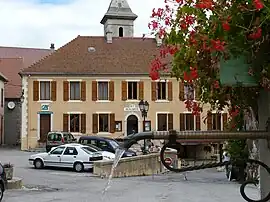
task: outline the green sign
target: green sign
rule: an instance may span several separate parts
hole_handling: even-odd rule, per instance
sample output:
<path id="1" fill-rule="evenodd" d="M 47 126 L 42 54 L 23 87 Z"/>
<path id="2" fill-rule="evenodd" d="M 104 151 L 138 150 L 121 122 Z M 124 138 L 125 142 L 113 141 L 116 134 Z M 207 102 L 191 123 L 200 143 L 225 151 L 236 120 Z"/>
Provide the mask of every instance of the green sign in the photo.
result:
<path id="1" fill-rule="evenodd" d="M 48 111 L 49 109 L 49 104 L 42 104 L 41 107 L 41 111 Z"/>

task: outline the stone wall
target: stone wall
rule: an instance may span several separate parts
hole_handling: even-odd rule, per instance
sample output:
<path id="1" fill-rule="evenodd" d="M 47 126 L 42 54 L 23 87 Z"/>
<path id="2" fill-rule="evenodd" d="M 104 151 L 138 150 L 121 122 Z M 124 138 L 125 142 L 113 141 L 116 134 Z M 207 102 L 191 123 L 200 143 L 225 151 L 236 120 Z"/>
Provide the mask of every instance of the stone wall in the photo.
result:
<path id="1" fill-rule="evenodd" d="M 151 175 L 161 173 L 165 171 L 164 167 L 161 164 L 159 157 L 159 153 L 155 153 L 151 154 L 126 158 L 122 158 L 119 162 L 119 163 L 114 172 L 113 178 L 114 177 L 121 177 L 140 176 Z M 113 161 L 109 160 L 111 161 L 100 161 L 94 162 L 94 166 L 93 173 L 98 176 L 108 177 L 110 174 L 113 162 Z"/>

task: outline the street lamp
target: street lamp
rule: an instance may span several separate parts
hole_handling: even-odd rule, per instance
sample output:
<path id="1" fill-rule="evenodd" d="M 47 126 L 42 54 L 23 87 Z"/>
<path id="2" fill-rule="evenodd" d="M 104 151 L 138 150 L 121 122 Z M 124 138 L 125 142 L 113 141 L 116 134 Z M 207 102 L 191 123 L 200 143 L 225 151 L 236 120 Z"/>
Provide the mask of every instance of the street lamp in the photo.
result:
<path id="1" fill-rule="evenodd" d="M 145 132 L 145 120 L 147 116 L 147 114 L 149 110 L 149 103 L 147 101 L 141 100 L 139 103 L 139 108 L 141 112 L 143 119 L 143 132 Z M 144 143 L 143 154 L 146 154 L 146 141 L 144 138 Z"/>

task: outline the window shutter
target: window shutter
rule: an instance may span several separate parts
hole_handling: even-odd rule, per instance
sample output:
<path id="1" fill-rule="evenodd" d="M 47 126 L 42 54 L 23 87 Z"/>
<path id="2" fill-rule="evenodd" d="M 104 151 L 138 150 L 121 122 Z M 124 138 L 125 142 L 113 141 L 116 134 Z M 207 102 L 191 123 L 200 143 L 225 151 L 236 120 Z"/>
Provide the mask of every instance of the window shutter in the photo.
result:
<path id="1" fill-rule="evenodd" d="M 180 113 L 180 131 L 184 131 L 185 129 L 185 114 L 184 113 Z"/>
<path id="2" fill-rule="evenodd" d="M 68 125 L 69 119 L 69 115 L 67 114 L 63 114 L 63 130 L 64 132 L 68 132 L 69 130 L 68 126 L 69 124 Z"/>
<path id="3" fill-rule="evenodd" d="M 223 121 L 223 130 L 225 130 L 227 125 L 228 116 L 227 113 L 223 113 L 222 115 Z"/>
<path id="4" fill-rule="evenodd" d="M 86 131 L 86 114 L 81 114 L 81 133 L 84 133 L 85 135 Z"/>
<path id="5" fill-rule="evenodd" d="M 184 101 L 185 99 L 184 87 L 184 83 L 183 82 L 179 82 L 179 97 L 180 101 Z"/>
<path id="6" fill-rule="evenodd" d="M 169 114 L 168 115 L 168 130 L 173 130 L 173 114 L 171 113 Z"/>
<path id="7" fill-rule="evenodd" d="M 195 116 L 196 118 L 196 129 L 197 131 L 201 130 L 201 118 L 200 114 L 199 114 Z"/>
<path id="8" fill-rule="evenodd" d="M 38 101 L 39 99 L 39 81 L 33 81 L 33 101 Z"/>
<path id="9" fill-rule="evenodd" d="M 92 81 L 92 101 L 97 101 L 97 81 Z"/>
<path id="10" fill-rule="evenodd" d="M 126 101 L 127 99 L 127 82 L 126 81 L 122 81 L 122 101 Z"/>
<path id="11" fill-rule="evenodd" d="M 64 101 L 68 101 L 69 99 L 69 82 L 68 81 L 64 81 L 63 84 L 63 99 Z"/>
<path id="12" fill-rule="evenodd" d="M 213 114 L 210 112 L 208 112 L 207 117 L 207 130 L 213 130 Z"/>
<path id="13" fill-rule="evenodd" d="M 109 117 L 110 121 L 109 119 L 110 123 L 110 133 L 115 133 L 115 114 L 111 113 L 113 114 L 110 114 L 110 119 Z"/>
<path id="14" fill-rule="evenodd" d="M 200 99 L 201 94 L 201 90 L 200 86 L 196 86 L 195 91 L 195 98 L 198 102 Z"/>
<path id="15" fill-rule="evenodd" d="M 114 101 L 114 81 L 110 81 L 109 84 L 109 99 L 110 101 Z"/>
<path id="16" fill-rule="evenodd" d="M 168 84 L 168 100 L 171 101 L 173 100 L 173 86 L 172 81 L 169 81 Z"/>
<path id="17" fill-rule="evenodd" d="M 98 133 L 98 114 L 93 114 L 92 117 L 92 132 L 94 133 Z"/>
<path id="18" fill-rule="evenodd" d="M 86 83 L 87 82 L 83 81 L 81 83 L 81 101 L 86 101 Z"/>
<path id="19" fill-rule="evenodd" d="M 152 91 L 152 101 L 156 101 L 157 99 L 157 82 L 153 82 L 151 83 Z"/>
<path id="20" fill-rule="evenodd" d="M 51 99 L 52 101 L 56 101 L 57 93 L 57 85 L 56 81 L 52 81 L 51 84 Z"/>
<path id="21" fill-rule="evenodd" d="M 144 98 L 144 83 L 145 82 L 141 81 L 139 83 L 139 100 L 143 100 Z"/>

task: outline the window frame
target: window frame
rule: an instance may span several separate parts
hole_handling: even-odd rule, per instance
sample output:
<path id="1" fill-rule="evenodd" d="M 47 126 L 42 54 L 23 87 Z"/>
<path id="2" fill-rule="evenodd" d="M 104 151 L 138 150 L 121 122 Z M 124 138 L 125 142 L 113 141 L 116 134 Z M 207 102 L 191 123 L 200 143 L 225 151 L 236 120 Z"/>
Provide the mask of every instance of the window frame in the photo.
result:
<path id="1" fill-rule="evenodd" d="M 156 130 L 159 131 L 168 131 L 168 130 L 169 124 L 168 126 L 169 119 L 168 121 L 169 117 L 169 114 L 171 113 L 165 112 L 160 112 L 156 113 Z M 164 130 L 159 130 L 159 124 L 158 119 L 159 121 L 158 116 L 159 115 L 166 115 L 166 129 Z"/>
<path id="2" fill-rule="evenodd" d="M 137 81 L 127 81 L 127 100 L 133 100 L 137 100 L 135 101 L 139 100 L 139 82 Z M 129 96 L 129 84 L 132 84 L 132 95 L 131 97 L 133 98 L 130 99 Z M 133 97 L 134 93 L 134 86 L 133 84 L 136 84 L 136 98 L 134 99 L 134 95 Z"/>
<path id="3" fill-rule="evenodd" d="M 163 80 L 157 81 L 157 82 L 156 86 L 157 84 L 156 95 L 156 100 L 158 101 L 162 101 L 166 100 L 167 102 L 168 98 L 168 81 L 164 80 L 166 81 Z M 159 99 L 159 88 L 159 84 L 163 83 L 161 84 L 165 83 L 165 99 Z M 160 96 L 161 98 L 162 96 L 163 95 Z"/>
<path id="4" fill-rule="evenodd" d="M 82 97 L 81 92 L 81 81 L 69 81 L 69 100 L 72 101 L 80 101 L 81 99 L 81 95 Z M 76 88 L 73 89 L 75 89 L 74 93 L 75 93 L 74 97 L 76 98 L 74 99 L 72 99 L 71 94 L 71 84 L 73 83 L 76 84 L 74 83 L 79 83 L 79 98 L 77 99 L 75 95 L 76 95 Z"/>
<path id="5" fill-rule="evenodd" d="M 51 101 L 51 86 L 52 88 L 51 81 L 49 80 L 41 80 L 43 81 L 39 81 L 39 100 L 42 101 Z M 42 92 L 42 89 L 41 84 L 44 83 L 49 83 L 49 99 L 46 99 L 46 89 L 47 89 L 45 84 L 45 99 L 40 98 L 43 96 L 41 96 Z"/>
<path id="6" fill-rule="evenodd" d="M 67 147 L 66 148 L 63 153 L 63 156 L 77 156 L 78 155 L 78 151 L 77 151 L 76 147 L 69 146 Z M 65 152 L 69 149 L 73 148 L 71 149 L 73 149 L 73 153 L 71 154 L 67 153 L 69 154 L 65 154 Z M 75 155 L 74 152 L 74 151 L 76 151 Z"/>
<path id="7" fill-rule="evenodd" d="M 211 120 L 212 118 L 211 122 L 212 120 L 212 130 L 224 131 L 223 130 L 223 113 L 222 112 L 220 113 L 212 112 Z M 220 129 L 214 129 L 214 119 L 216 118 L 213 118 L 218 116 L 219 114 L 220 118 Z"/>
<path id="8" fill-rule="evenodd" d="M 189 91 L 186 92 L 186 87 L 190 86 L 193 90 L 193 98 L 191 100 L 195 101 L 196 97 L 196 93 L 195 90 L 197 90 L 193 87 L 195 86 L 187 83 L 184 83 L 184 100 L 187 100 L 188 99 L 188 95 Z"/>
<path id="9" fill-rule="evenodd" d="M 109 133 L 110 131 L 110 114 L 108 113 L 99 113 L 98 116 L 98 133 Z M 100 116 L 102 115 L 107 115 L 108 119 L 108 131 L 100 131 Z"/>
<path id="10" fill-rule="evenodd" d="M 196 131 L 196 116 L 189 112 L 187 113 L 183 113 L 184 115 L 185 120 L 184 121 L 184 128 L 185 126 L 184 130 L 187 131 Z M 187 130 L 187 126 L 186 128 L 187 124 L 187 115 L 189 115 L 193 116 L 193 129 L 191 130 Z"/>
<path id="11" fill-rule="evenodd" d="M 67 147 L 61 146 L 63 147 L 58 147 L 51 151 L 50 154 L 53 155 L 62 155 L 66 148 Z M 57 150 L 58 149 L 60 148 L 64 148 L 63 149 L 61 154 L 54 154 L 53 152 Z"/>
<path id="12" fill-rule="evenodd" d="M 109 101 L 109 81 L 97 81 L 97 101 Z M 101 83 L 106 83 L 107 85 L 107 99 L 100 99 L 99 94 L 99 87 Z"/>
<path id="13" fill-rule="evenodd" d="M 71 133 L 80 133 L 81 129 L 81 114 L 77 113 L 71 113 L 69 114 L 68 125 L 68 129 L 70 130 L 67 130 Z M 79 117 L 79 128 L 78 132 L 76 131 L 72 131 L 71 128 L 71 116 L 74 115 L 78 115 Z"/>

